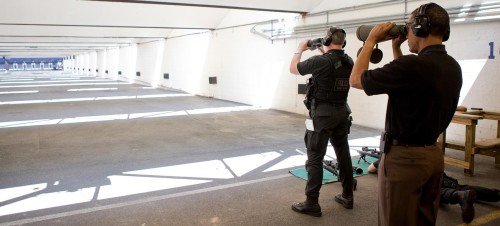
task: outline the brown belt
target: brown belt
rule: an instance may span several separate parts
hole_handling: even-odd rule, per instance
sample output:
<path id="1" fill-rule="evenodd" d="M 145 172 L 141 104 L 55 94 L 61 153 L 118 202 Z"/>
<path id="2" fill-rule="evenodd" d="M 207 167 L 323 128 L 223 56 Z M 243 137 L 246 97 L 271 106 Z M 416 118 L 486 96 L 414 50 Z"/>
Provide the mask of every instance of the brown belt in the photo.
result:
<path id="1" fill-rule="evenodd" d="M 404 142 L 393 139 L 392 146 L 398 146 L 415 147 L 420 147 L 433 146 L 437 143 L 436 142 L 428 144 L 410 143 Z"/>

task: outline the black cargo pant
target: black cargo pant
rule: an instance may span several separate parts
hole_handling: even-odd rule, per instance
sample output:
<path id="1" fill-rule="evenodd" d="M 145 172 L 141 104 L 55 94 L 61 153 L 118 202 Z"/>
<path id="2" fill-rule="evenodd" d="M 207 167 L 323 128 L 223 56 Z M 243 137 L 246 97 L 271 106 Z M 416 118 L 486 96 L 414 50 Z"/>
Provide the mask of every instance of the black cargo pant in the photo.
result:
<path id="1" fill-rule="evenodd" d="M 305 190 L 306 197 L 318 198 L 322 184 L 323 174 L 322 161 L 326 153 L 328 142 L 329 139 L 333 146 L 336 154 L 339 168 L 339 178 L 342 184 L 344 196 L 353 197 L 353 184 L 352 165 L 348 142 L 348 137 L 350 122 L 348 118 L 350 113 L 345 105 L 327 105 L 319 104 L 316 108 L 311 110 L 310 115 L 314 123 L 314 131 L 306 130 L 304 139 L 307 150 L 308 159 L 306 162 L 306 169 L 308 173 L 308 178 Z"/>
<path id="2" fill-rule="evenodd" d="M 440 204 L 457 204 L 459 200 L 454 198 L 453 197 L 453 193 L 457 191 L 476 190 L 477 200 L 481 201 L 490 202 L 496 202 L 500 201 L 500 191 L 496 189 L 492 189 L 478 186 L 460 185 L 456 179 L 448 176 L 445 174 L 443 177 L 443 186 L 441 190 L 441 195 Z"/>

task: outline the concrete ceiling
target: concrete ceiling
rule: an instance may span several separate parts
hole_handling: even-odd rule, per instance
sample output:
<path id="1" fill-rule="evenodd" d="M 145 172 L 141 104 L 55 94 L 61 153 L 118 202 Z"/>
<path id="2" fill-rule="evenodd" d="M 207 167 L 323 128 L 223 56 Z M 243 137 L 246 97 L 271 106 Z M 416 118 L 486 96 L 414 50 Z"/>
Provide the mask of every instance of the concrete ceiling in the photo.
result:
<path id="1" fill-rule="evenodd" d="M 357 11 L 359 7 L 364 4 L 372 5 L 392 3 L 396 2 L 417 5 L 427 1 L 413 0 L 368 0 L 346 1 L 320 0 L 42 0 L 7 0 L 1 2 L 0 25 L 0 56 L 14 57 L 19 56 L 65 56 L 105 49 L 120 47 L 172 37 L 182 34 L 193 33 L 280 18 L 295 16 L 299 13 L 315 13 L 342 8 L 351 10 L 353 17 L 365 16 L 376 12 L 364 10 L 362 16 Z M 487 0 L 457 0 L 451 1 L 435 0 L 445 5 L 461 6 L 465 4 L 481 4 Z"/>
<path id="2" fill-rule="evenodd" d="M 324 0 L 178 0 L 151 0 L 147 1 L 139 0 L 132 1 L 118 0 L 18 0 L 2 2 L 0 17 L 0 55 L 13 57 L 27 55 L 51 56 L 56 55 L 63 56 L 107 48 L 125 46 L 169 37 L 173 31 L 197 32 L 216 29 L 224 18 L 229 12 L 240 11 L 259 13 L 307 13 Z"/>

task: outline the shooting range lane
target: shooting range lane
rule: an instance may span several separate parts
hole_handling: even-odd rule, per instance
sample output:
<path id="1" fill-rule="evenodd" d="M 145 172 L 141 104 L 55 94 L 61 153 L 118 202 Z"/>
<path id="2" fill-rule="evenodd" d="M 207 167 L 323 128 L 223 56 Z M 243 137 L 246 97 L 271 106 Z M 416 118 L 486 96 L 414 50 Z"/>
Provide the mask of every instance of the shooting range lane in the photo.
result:
<path id="1" fill-rule="evenodd" d="M 24 122 L 0 128 L 0 223 L 24 223 L 28 225 L 108 225 L 112 224 L 135 225 L 203 225 L 213 224 L 230 225 L 238 224 L 301 225 L 372 225 L 377 219 L 376 174 L 358 177 L 358 189 L 355 193 L 354 210 L 347 210 L 333 201 L 333 196 L 342 191 L 339 182 L 323 186 L 320 201 L 323 211 L 322 219 L 299 215 L 290 210 L 291 202 L 302 201 L 305 182 L 289 174 L 288 170 L 303 166 L 305 149 L 303 144 L 304 116 L 280 111 L 260 109 L 238 103 L 195 96 L 162 96 L 155 98 L 130 98 L 40 103 L 9 104 L 1 106 L 0 122 Z M 141 86 L 122 83 L 116 90 L 91 90 L 83 92 L 67 92 L 74 86 L 58 86 L 39 88 L 37 93 L 6 95 L 0 97 L 2 102 L 21 100 L 43 100 L 174 94 L 184 94 L 173 90 L 145 89 Z M 490 187 L 499 187 L 490 164 L 480 164 L 491 159 L 477 156 L 478 173 L 474 178 L 464 177 L 460 169 L 448 168 L 448 174 L 459 179 L 460 182 Z M 353 125 L 349 139 L 352 153 L 366 145 L 372 145 L 380 131 Z M 440 210 L 438 225 L 456 225 L 461 223 L 459 206 L 450 206 Z M 499 207 L 490 205 L 476 204 L 477 217 L 484 216 Z M 43 119 L 58 119 L 54 124 L 28 123 Z M 104 88 L 98 84 L 85 86 L 85 89 Z M 60 72 L 46 72 L 47 76 L 58 76 Z M 84 76 L 81 80 L 100 79 Z M 34 82 L 45 79 L 35 77 Z"/>

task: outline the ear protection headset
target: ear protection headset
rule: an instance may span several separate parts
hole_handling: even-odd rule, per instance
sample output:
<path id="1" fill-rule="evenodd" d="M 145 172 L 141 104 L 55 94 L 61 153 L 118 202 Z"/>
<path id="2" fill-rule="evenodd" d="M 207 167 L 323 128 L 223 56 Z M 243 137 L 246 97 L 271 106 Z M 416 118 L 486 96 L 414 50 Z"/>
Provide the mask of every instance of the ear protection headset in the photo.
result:
<path id="1" fill-rule="evenodd" d="M 428 3 L 420 6 L 417 11 L 417 15 L 414 18 L 414 22 L 411 26 L 411 28 L 414 34 L 419 37 L 426 37 L 428 36 L 430 32 L 431 22 L 427 14 L 426 13 L 427 7 L 431 5 L 435 5 L 435 3 Z M 449 24 L 446 29 L 445 33 L 443 36 L 443 41 L 447 41 L 449 39 L 450 33 L 450 29 Z"/>
<path id="2" fill-rule="evenodd" d="M 331 27 L 327 35 L 323 40 L 323 45 L 326 46 L 330 45 L 332 41 L 333 37 L 333 36 L 336 32 L 340 32 L 344 33 L 345 36 L 346 34 L 345 30 L 335 27 Z M 343 49 L 346 45 L 346 41 L 344 40 L 342 47 Z"/>

